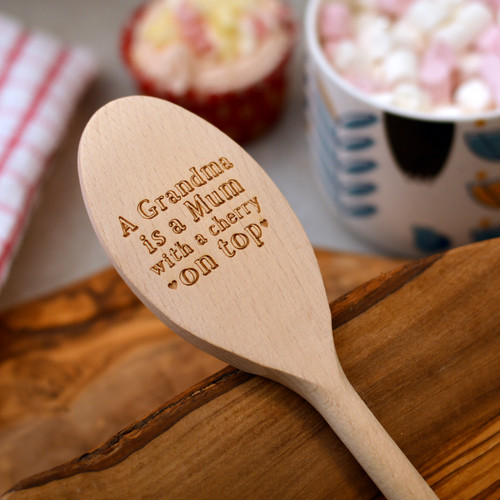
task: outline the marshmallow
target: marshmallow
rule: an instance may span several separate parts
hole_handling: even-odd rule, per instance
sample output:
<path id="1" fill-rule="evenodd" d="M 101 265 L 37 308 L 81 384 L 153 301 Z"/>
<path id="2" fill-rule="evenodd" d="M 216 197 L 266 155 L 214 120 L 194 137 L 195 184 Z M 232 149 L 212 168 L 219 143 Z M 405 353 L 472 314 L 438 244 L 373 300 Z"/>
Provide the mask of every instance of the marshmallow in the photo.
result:
<path id="1" fill-rule="evenodd" d="M 500 106 L 500 0 L 331 0 L 325 1 L 317 24 L 325 53 L 332 64 L 353 86 L 369 94 L 383 105 L 392 105 L 415 111 L 432 111 L 438 116 L 453 118 L 464 112 L 480 112 Z"/>
<path id="2" fill-rule="evenodd" d="M 446 10 L 448 13 L 450 15 L 455 12 L 457 8 L 463 5 L 467 0 L 440 0 L 440 2 Z"/>
<path id="3" fill-rule="evenodd" d="M 440 103 L 447 102 L 451 99 L 452 85 L 452 73 L 456 65 L 456 61 L 452 51 L 445 43 L 436 43 L 427 50 L 423 57 L 419 71 L 419 81 L 424 89 L 429 95 L 434 103 Z"/>
<path id="4" fill-rule="evenodd" d="M 369 61 L 363 52 L 356 44 L 349 40 L 343 40 L 334 46 L 332 56 L 335 67 L 342 72 L 354 75 L 360 75 L 369 71 L 370 67 Z"/>
<path id="5" fill-rule="evenodd" d="M 348 7 L 340 3 L 327 3 L 322 8 L 320 14 L 318 27 L 321 38 L 328 41 L 336 41 L 348 37 L 351 32 L 351 13 Z"/>
<path id="6" fill-rule="evenodd" d="M 393 91 L 394 95 L 393 100 L 394 105 L 407 110 L 416 111 L 426 110 L 429 106 L 430 102 L 428 97 L 415 83 L 403 83 L 396 86 Z"/>
<path id="7" fill-rule="evenodd" d="M 448 11 L 441 3 L 429 0 L 418 0 L 412 4 L 406 13 L 404 17 L 405 20 L 419 28 L 425 32 L 429 32 L 433 30 L 446 18 Z"/>
<path id="8" fill-rule="evenodd" d="M 452 21 L 442 26 L 434 35 L 434 40 L 444 41 L 457 52 L 461 51 L 468 45 L 473 42 L 486 27 L 493 22 L 492 14 L 486 6 L 477 2 L 463 4 L 458 7 L 456 15 Z"/>
<path id="9" fill-rule="evenodd" d="M 373 10 L 373 11 L 377 10 L 377 4 L 378 0 L 357 0 L 356 3 L 356 7 L 360 9 L 361 10 Z"/>
<path id="10" fill-rule="evenodd" d="M 418 62 L 415 53 L 407 49 L 398 49 L 387 56 L 383 63 L 382 70 L 383 78 L 385 83 L 391 86 L 397 83 L 405 81 L 415 81 L 417 77 L 417 66 Z"/>
<path id="11" fill-rule="evenodd" d="M 495 24 L 491 24 L 477 39 L 475 44 L 477 48 L 481 51 L 486 52 L 495 52 L 500 54 L 500 26 Z"/>
<path id="12" fill-rule="evenodd" d="M 500 56 L 489 53 L 491 54 L 486 54 L 481 58 L 480 73 L 492 93 L 496 105 L 500 107 Z"/>
<path id="13" fill-rule="evenodd" d="M 402 16 L 410 6 L 413 0 L 377 0 L 376 5 L 379 11 L 383 14 L 391 16 Z"/>
<path id="14" fill-rule="evenodd" d="M 393 28 L 391 31 L 394 46 L 399 47 L 403 47 L 411 49 L 419 53 L 424 47 L 424 36 L 422 31 L 416 28 L 413 24 L 403 20 L 400 20 L 394 24 Z"/>
<path id="15" fill-rule="evenodd" d="M 500 7 L 500 1 L 498 0 L 482 0 L 482 2 L 486 4 L 492 9 L 496 9 Z"/>
<path id="16" fill-rule="evenodd" d="M 355 33 L 358 34 L 365 32 L 368 28 L 376 23 L 381 23 L 380 15 L 379 16 L 370 10 L 360 12 L 353 18 L 353 24 Z M 385 19 L 386 28 L 388 29 L 390 25 L 389 20 L 383 16 L 382 21 L 383 23 Z"/>
<path id="17" fill-rule="evenodd" d="M 473 38 L 469 36 L 468 29 L 466 26 L 458 23 L 451 23 L 445 25 L 436 32 L 433 39 L 433 43 L 442 42 L 446 44 L 450 47 L 457 53 L 466 47 Z"/>
<path id="18" fill-rule="evenodd" d="M 480 70 L 481 61 L 481 57 L 475 52 L 468 52 L 463 55 L 459 58 L 458 63 L 459 78 L 462 80 L 465 80 L 478 75 Z"/>
<path id="19" fill-rule="evenodd" d="M 464 5 L 460 8 L 456 17 L 456 21 L 467 26 L 471 33 L 474 33 L 474 37 L 479 35 L 481 31 L 485 29 L 488 25 L 493 22 L 493 18 L 490 9 L 483 4 L 478 2 L 471 2 Z"/>
<path id="20" fill-rule="evenodd" d="M 370 60 L 375 61 L 382 59 L 387 54 L 391 48 L 393 43 L 392 39 L 389 33 L 390 22 L 385 16 L 378 16 L 373 23 L 368 25 L 364 30 L 358 33 L 360 46 L 366 54 Z"/>
<path id="21" fill-rule="evenodd" d="M 479 112 L 487 110 L 492 105 L 492 95 L 486 84 L 481 79 L 475 78 L 462 83 L 457 89 L 455 93 L 455 100 L 460 108 L 468 112 Z"/>
<path id="22" fill-rule="evenodd" d="M 434 71 L 440 69 L 447 73 L 451 72 L 457 64 L 457 60 L 455 54 L 447 44 L 442 42 L 438 42 L 430 45 L 429 47 L 423 56 L 422 61 L 422 66 L 431 66 Z"/>
<path id="23" fill-rule="evenodd" d="M 452 82 L 450 76 L 446 74 L 440 73 L 434 76 L 430 72 L 426 78 L 427 79 L 420 78 L 420 82 L 423 88 L 429 95 L 434 104 L 440 104 L 448 102 L 451 100 L 452 90 Z"/>

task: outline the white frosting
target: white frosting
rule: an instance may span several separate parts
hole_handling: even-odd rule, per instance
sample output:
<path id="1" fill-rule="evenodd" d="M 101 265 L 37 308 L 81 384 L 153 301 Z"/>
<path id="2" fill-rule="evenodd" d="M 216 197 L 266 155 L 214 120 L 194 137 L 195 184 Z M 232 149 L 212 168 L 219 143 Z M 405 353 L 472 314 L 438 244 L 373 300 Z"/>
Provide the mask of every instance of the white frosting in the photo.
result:
<path id="1" fill-rule="evenodd" d="M 203 93 L 224 93 L 228 91 L 243 89 L 266 77 L 281 61 L 290 47 L 291 36 L 287 28 L 277 21 L 283 5 L 277 0 L 252 0 L 250 9 L 257 11 L 266 27 L 266 34 L 258 39 L 247 15 L 237 18 L 217 19 L 219 29 L 225 29 L 224 35 L 238 23 L 239 36 L 235 36 L 230 47 L 225 46 L 205 53 L 198 53 L 183 40 L 179 28 L 176 24 L 175 15 L 170 12 L 180 4 L 179 0 L 158 0 L 151 3 L 146 13 L 140 20 L 134 31 L 134 39 L 131 49 L 132 64 L 139 69 L 140 73 L 154 81 L 158 90 L 169 91 L 181 96 L 190 89 Z M 238 0 L 220 0 L 225 5 Z M 212 0 L 211 5 L 218 3 Z M 245 0 L 239 0 L 241 5 Z"/>

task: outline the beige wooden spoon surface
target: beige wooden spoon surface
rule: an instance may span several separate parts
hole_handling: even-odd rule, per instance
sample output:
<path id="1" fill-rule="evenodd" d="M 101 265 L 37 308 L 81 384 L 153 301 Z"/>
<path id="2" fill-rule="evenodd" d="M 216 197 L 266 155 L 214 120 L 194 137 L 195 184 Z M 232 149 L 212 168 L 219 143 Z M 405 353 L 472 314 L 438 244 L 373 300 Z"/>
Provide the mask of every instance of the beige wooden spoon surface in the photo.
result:
<path id="1" fill-rule="evenodd" d="M 147 97 L 129 97 L 112 102 L 97 112 L 84 130 L 79 151 L 79 166 L 83 195 L 97 234 L 115 266 L 137 296 L 163 321 L 176 332 L 200 348 L 241 369 L 276 380 L 302 395 L 321 413 L 387 498 L 436 498 L 432 491 L 367 408 L 346 379 L 337 358 L 332 340 L 330 311 L 318 266 L 311 246 L 301 226 L 283 196 L 262 169 L 243 149 L 214 127 L 192 114 L 165 101 Z"/>

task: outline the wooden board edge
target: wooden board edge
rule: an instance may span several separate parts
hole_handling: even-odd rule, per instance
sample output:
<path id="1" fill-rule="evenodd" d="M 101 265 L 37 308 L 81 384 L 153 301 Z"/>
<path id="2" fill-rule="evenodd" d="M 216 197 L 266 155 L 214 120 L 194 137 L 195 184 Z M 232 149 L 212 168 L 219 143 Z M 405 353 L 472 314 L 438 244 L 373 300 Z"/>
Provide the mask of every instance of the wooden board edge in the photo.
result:
<path id="1" fill-rule="evenodd" d="M 41 486 L 55 480 L 66 478 L 83 472 L 98 471 L 111 467 L 122 461 L 156 437 L 166 431 L 187 415 L 204 405 L 254 377 L 231 366 L 227 366 L 212 376 L 207 378 L 161 406 L 151 413 L 116 434 L 100 446 L 69 462 L 22 480 L 6 491 L 4 495 Z"/>
<path id="2" fill-rule="evenodd" d="M 412 261 L 401 266 L 384 273 L 379 276 L 368 281 L 330 303 L 330 307 L 332 318 L 332 329 L 334 330 L 357 316 L 399 289 L 407 283 L 422 273 L 440 259 L 445 254 L 437 254 L 416 261 Z"/>

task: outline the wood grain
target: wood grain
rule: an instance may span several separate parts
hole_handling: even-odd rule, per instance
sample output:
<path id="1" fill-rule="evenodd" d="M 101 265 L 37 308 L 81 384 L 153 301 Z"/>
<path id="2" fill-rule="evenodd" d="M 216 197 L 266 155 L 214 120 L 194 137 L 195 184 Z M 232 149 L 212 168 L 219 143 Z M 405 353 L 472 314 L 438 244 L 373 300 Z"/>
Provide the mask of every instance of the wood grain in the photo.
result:
<path id="1" fill-rule="evenodd" d="M 0 317 L 0 491 L 4 491 L 18 481 L 28 476 L 51 468 L 84 453 L 98 445 L 123 428 L 221 368 L 224 364 L 200 351 L 174 334 L 143 306 L 114 271 L 110 270 L 45 298 L 4 313 Z M 371 277 L 396 266 L 397 261 L 376 257 L 316 251 L 330 302 Z"/>
<path id="2" fill-rule="evenodd" d="M 500 307 L 500 250 L 497 240 L 450 252 L 426 266 L 416 263 L 400 271 L 390 271 L 372 283 L 391 282 L 390 291 L 355 317 L 343 323 L 333 331 L 339 357 L 350 379 L 379 419 L 402 448 L 418 466 L 441 499 L 495 499 L 500 497 L 500 367 L 498 360 Z M 7 499 L 72 498 L 78 493 L 83 498 L 165 497 L 172 498 L 301 498 L 366 499 L 378 497 L 376 488 L 314 409 L 286 388 L 259 377 L 249 377 L 235 369 L 227 369 L 164 405 L 143 419 L 122 431 L 97 449 L 51 471 L 23 481 L 6 495 Z M 357 305 L 365 285 L 338 301 L 345 304 L 352 298 Z M 440 283 L 438 295 L 427 293 L 436 282 Z"/>

